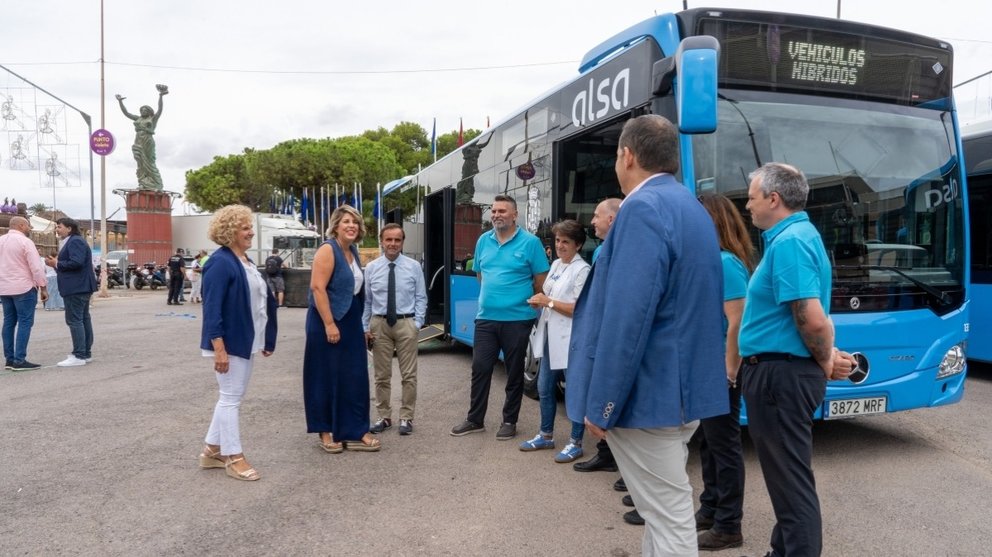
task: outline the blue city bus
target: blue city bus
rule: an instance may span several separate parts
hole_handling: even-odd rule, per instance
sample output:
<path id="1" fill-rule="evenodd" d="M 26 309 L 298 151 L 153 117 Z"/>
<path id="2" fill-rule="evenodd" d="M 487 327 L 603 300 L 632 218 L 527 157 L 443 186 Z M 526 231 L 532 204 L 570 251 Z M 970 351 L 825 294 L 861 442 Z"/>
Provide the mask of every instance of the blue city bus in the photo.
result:
<path id="1" fill-rule="evenodd" d="M 970 211 L 971 263 L 971 280 L 969 293 L 971 314 L 968 350 L 968 358 L 992 364 L 992 121 L 986 121 L 967 127 L 963 136 L 964 159 L 967 175 L 968 202 Z"/>
<path id="2" fill-rule="evenodd" d="M 476 238 L 490 228 L 489 209 L 495 194 L 510 194 L 518 201 L 519 224 L 552 246 L 551 224 L 566 217 L 589 225 L 594 208 L 604 198 L 622 196 L 613 170 L 619 134 L 626 119 L 643 114 L 660 114 L 679 125 L 681 170 L 677 178 L 696 193 L 716 192 L 729 196 L 744 212 L 750 171 L 768 161 L 791 163 L 804 171 L 811 186 L 807 209 L 833 260 L 832 316 L 840 349 L 861 353 L 870 372 L 862 383 L 830 382 L 819 417 L 831 419 L 950 404 L 962 398 L 966 366 L 964 351 L 968 326 L 968 228 L 959 129 L 951 92 L 952 48 L 936 39 L 865 24 L 800 15 L 730 9 L 693 9 L 648 19 L 621 32 L 587 52 L 574 79 L 546 93 L 418 174 L 390 185 L 383 201 L 389 221 L 402 222 L 407 232 L 407 251 L 422 261 L 429 286 L 431 322 L 453 340 L 472 345 L 479 286 L 471 265 Z M 597 241 L 589 241 L 581 253 L 588 261 Z M 760 250 L 760 231 L 751 228 Z"/>

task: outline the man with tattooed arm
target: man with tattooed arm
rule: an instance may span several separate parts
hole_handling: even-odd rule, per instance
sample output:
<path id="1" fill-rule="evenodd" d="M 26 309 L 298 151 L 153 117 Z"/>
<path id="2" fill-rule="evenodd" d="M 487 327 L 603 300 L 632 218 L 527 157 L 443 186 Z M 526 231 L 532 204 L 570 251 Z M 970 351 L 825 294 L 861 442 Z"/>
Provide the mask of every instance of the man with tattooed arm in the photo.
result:
<path id="1" fill-rule="evenodd" d="M 743 358 L 742 391 L 747 409 L 750 432 L 777 520 L 772 532 L 769 556 L 819 556 L 822 549 L 822 526 L 820 508 L 811 464 L 813 415 L 824 399 L 827 380 L 847 379 L 855 364 L 854 358 L 834 347 L 834 326 L 828 315 L 831 292 L 831 265 L 820 235 L 804 210 L 810 186 L 801 170 L 782 163 L 768 163 L 751 173 L 747 206 L 754 225 L 763 230 L 764 254 L 749 283 L 739 338 L 740 351 Z"/>

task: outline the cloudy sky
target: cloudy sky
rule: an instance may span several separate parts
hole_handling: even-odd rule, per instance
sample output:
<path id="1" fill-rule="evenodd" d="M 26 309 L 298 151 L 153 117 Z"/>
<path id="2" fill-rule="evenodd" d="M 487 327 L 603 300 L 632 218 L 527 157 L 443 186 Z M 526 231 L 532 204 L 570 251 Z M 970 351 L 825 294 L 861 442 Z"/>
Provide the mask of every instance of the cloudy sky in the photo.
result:
<path id="1" fill-rule="evenodd" d="M 576 74 L 577 62 L 588 49 L 625 28 L 651 16 L 682 9 L 682 1 L 507 0 L 500 2 L 433 1 L 417 2 L 294 0 L 279 2 L 248 0 L 104 0 L 105 127 L 117 137 L 118 149 L 106 158 L 107 214 L 123 219 L 123 200 L 109 190 L 134 187 L 133 126 L 120 112 L 113 94 L 121 93 L 130 112 L 157 102 L 156 83 L 170 86 L 156 134 L 159 167 L 168 190 L 183 192 L 185 172 L 248 147 L 264 149 L 282 141 L 300 137 L 336 137 L 413 120 L 429 131 L 435 117 L 439 134 L 457 129 L 460 116 L 466 128 L 484 128 L 487 116 L 496 121 Z M 11 196 L 22 202 L 54 204 L 74 217 L 88 220 L 91 209 L 87 130 L 80 116 L 0 69 L 0 94 L 9 94 L 23 111 L 16 120 L 0 121 L 0 198 Z M 19 3 L 5 2 L 0 27 L 0 64 L 93 116 L 94 129 L 100 128 L 100 0 L 33 0 Z M 992 43 L 985 28 L 992 19 L 992 3 L 985 0 L 944 0 L 940 14 L 887 2 L 847 1 L 841 4 L 842 18 L 913 31 L 947 40 L 955 47 L 955 84 L 992 69 Z M 800 0 L 724 1 L 722 5 L 835 17 L 838 4 L 827 1 Z M 26 133 L 19 127 L 29 112 L 48 109 L 54 131 L 69 147 L 38 146 L 39 134 Z M 33 164 L 12 160 L 10 145 L 19 136 L 42 160 Z M 54 189 L 43 162 L 54 152 L 60 163 Z M 95 217 L 100 217 L 100 162 L 95 158 Z M 989 85 L 979 85 L 957 101 L 963 106 L 977 95 L 988 94 Z M 717 5 L 689 0 L 689 7 Z M 175 213 L 187 210 L 179 200 Z"/>

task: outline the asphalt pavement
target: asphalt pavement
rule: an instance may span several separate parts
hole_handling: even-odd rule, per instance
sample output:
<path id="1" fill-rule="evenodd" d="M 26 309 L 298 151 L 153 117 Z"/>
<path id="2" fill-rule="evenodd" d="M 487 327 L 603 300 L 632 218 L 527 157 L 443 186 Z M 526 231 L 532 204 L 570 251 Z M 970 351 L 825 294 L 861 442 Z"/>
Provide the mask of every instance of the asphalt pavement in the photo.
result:
<path id="1" fill-rule="evenodd" d="M 457 438 L 447 434 L 467 411 L 470 350 L 438 342 L 421 351 L 415 434 L 401 437 L 394 427 L 380 435 L 384 449 L 378 453 L 325 454 L 305 430 L 301 373 L 305 308 L 281 308 L 276 354 L 258 359 L 240 415 L 245 453 L 263 477 L 259 482 L 238 482 L 218 470 L 199 470 L 196 461 L 218 392 L 210 364 L 199 352 L 200 311 L 198 305 L 166 306 L 165 292 L 114 290 L 109 298 L 95 300 L 92 309 L 95 331 L 94 362 L 79 368 L 58 368 L 54 364 L 69 354 L 70 342 L 61 312 L 37 312 L 28 358 L 46 367 L 30 372 L 0 372 L 0 555 L 507 555 L 620 556 L 640 554 L 641 528 L 622 523 L 621 494 L 611 490 L 618 473 L 580 473 L 553 461 L 553 451 L 519 452 L 516 445 L 536 432 L 539 419 L 537 403 L 525 398 L 516 440 L 496 441 L 505 377 L 499 370 L 494 379 L 486 432 Z M 987 555 L 992 497 L 992 437 L 986 424 L 992 396 L 992 372 L 983 368 L 969 379 L 964 402 L 954 406 L 817 425 L 814 460 L 824 517 L 824 555 Z M 714 555 L 763 555 L 772 524 L 772 515 L 755 455 L 746 441 L 747 479 L 743 547 Z M 690 450 L 689 467 L 697 497 L 700 484 L 697 456 Z M 556 430 L 567 434 L 567 422 L 560 407 Z M 398 410 L 399 383 L 394 374 L 394 419 Z"/>

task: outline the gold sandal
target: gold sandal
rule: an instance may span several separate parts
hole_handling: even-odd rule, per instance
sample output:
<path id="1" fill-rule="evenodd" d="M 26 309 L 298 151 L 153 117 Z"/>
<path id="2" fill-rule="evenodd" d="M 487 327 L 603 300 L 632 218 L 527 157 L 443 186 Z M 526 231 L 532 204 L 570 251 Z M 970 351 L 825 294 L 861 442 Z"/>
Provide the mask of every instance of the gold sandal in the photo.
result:
<path id="1" fill-rule="evenodd" d="M 344 445 L 340 442 L 333 442 L 333 436 L 329 436 L 330 441 L 325 443 L 322 438 L 319 437 L 319 441 L 320 445 L 324 451 L 331 454 L 336 454 L 344 452 Z"/>
<path id="2" fill-rule="evenodd" d="M 241 461 L 245 461 L 244 456 L 228 460 L 225 465 L 226 474 L 231 477 L 239 480 L 248 481 L 255 481 L 260 479 L 260 475 L 253 467 L 241 472 L 235 470 L 232 465 L 237 462 Z"/>
<path id="3" fill-rule="evenodd" d="M 225 464 L 221 456 L 219 448 L 215 453 L 210 451 L 209 447 L 204 447 L 204 449 L 198 457 L 199 467 L 203 469 L 224 468 Z"/>
<path id="4" fill-rule="evenodd" d="M 378 452 L 381 448 L 381 444 L 378 438 L 374 437 L 368 433 L 359 441 L 344 441 L 344 448 L 349 451 L 368 452 Z"/>

